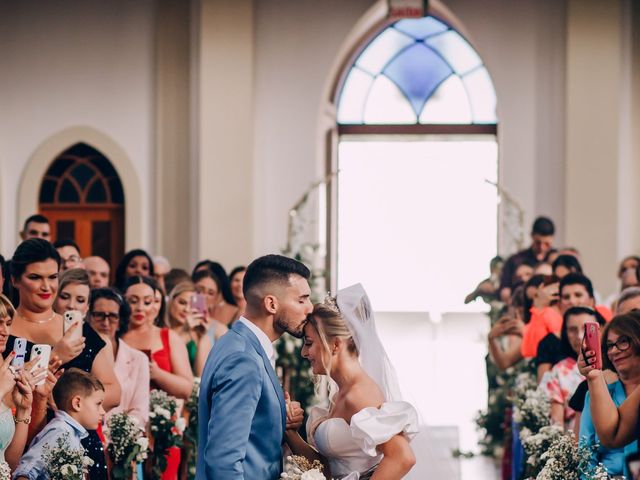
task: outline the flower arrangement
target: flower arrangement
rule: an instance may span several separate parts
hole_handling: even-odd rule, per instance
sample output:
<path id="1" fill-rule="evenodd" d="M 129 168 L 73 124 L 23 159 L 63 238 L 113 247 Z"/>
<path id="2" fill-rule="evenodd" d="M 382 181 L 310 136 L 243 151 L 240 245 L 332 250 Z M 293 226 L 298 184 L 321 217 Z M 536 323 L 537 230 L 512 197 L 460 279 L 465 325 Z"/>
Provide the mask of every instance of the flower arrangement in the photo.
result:
<path id="1" fill-rule="evenodd" d="M 107 450 L 112 463 L 111 478 L 115 480 L 128 479 L 132 477 L 135 463 L 142 462 L 147 458 L 148 444 L 148 439 L 143 436 L 144 431 L 138 424 L 134 418 L 123 412 L 112 415 L 107 422 L 107 427 L 104 432 L 108 442 Z"/>
<path id="2" fill-rule="evenodd" d="M 5 461 L 0 461 L 0 480 L 11 480 L 11 470 L 7 462 Z"/>
<path id="3" fill-rule="evenodd" d="M 65 433 L 57 438 L 55 447 L 45 444 L 43 458 L 48 476 L 52 480 L 81 480 L 87 472 L 88 467 L 93 465 L 93 460 L 85 456 L 85 449 L 73 449 L 69 443 L 69 434 Z"/>
<path id="4" fill-rule="evenodd" d="M 550 425 L 542 427 L 538 432 L 533 432 L 525 427 L 520 433 L 520 438 L 527 456 L 526 467 L 527 477 L 535 477 L 542 469 L 546 461 L 544 456 L 552 444 L 564 435 L 564 431 L 562 427 L 558 425 Z"/>
<path id="5" fill-rule="evenodd" d="M 543 427 L 550 425 L 550 419 L 549 414 L 551 406 L 547 395 L 543 390 L 537 388 L 533 389 L 525 390 L 522 396 L 518 395 L 514 395 L 513 399 L 514 409 L 514 419 L 520 426 L 521 430 L 528 430 L 531 432 L 537 432 Z"/>
<path id="6" fill-rule="evenodd" d="M 167 460 L 166 456 L 170 448 L 182 446 L 182 435 L 186 426 L 186 421 L 183 417 L 177 418 L 178 403 L 176 398 L 161 390 L 153 389 L 150 394 L 150 400 L 149 427 L 152 444 L 152 454 L 150 459 L 153 472 L 153 478 L 160 478 L 167 467 Z"/>
<path id="7" fill-rule="evenodd" d="M 543 464 L 542 468 L 538 474 L 535 480 L 606 480 L 609 478 L 605 467 L 601 464 L 594 466 L 590 464 L 592 449 L 584 445 L 576 445 L 575 438 L 572 432 L 558 436 L 541 456 L 540 459 Z"/>
<path id="8" fill-rule="evenodd" d="M 197 458 L 198 426 L 198 408 L 200 385 L 201 379 L 197 377 L 194 380 L 193 388 L 190 396 L 185 405 L 185 411 L 188 418 L 187 425 L 184 435 L 184 440 L 185 460 L 187 463 L 187 480 L 195 479 Z"/>
<path id="9" fill-rule="evenodd" d="M 281 474 L 281 479 L 292 480 L 325 480 L 326 476 L 322 473 L 323 469 L 323 465 L 317 460 L 310 462 L 306 457 L 294 455 L 292 456 L 287 456 L 286 461 L 287 467 L 285 472 Z"/>

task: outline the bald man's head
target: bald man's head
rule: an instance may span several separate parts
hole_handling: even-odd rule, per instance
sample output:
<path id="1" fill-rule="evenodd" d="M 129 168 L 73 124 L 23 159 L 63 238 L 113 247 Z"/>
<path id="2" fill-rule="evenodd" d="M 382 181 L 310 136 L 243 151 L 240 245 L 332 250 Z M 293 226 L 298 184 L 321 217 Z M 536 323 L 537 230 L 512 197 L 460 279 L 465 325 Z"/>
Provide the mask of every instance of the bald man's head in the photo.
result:
<path id="1" fill-rule="evenodd" d="M 83 262 L 90 279 L 90 285 L 92 289 L 99 288 L 103 288 L 109 286 L 110 267 L 108 263 L 102 258 L 98 256 L 92 256 L 84 259 Z"/>

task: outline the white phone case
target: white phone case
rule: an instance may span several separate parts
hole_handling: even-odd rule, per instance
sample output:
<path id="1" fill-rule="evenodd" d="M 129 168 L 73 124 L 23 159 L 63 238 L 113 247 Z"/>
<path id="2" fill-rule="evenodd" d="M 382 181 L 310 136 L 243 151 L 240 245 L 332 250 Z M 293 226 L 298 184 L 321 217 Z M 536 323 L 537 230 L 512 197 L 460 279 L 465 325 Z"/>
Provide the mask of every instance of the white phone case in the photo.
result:
<path id="1" fill-rule="evenodd" d="M 76 339 L 82 337 L 83 318 L 82 313 L 78 311 L 72 310 L 73 311 L 68 311 L 63 314 L 63 322 L 64 328 L 63 333 L 66 333 L 69 328 L 75 323 L 77 322 L 80 324 L 73 330 L 72 334 L 71 339 Z"/>
<path id="2" fill-rule="evenodd" d="M 43 368 L 48 368 L 52 346 L 45 344 L 37 344 L 32 347 L 30 359 L 38 358 L 38 360 L 32 369 L 32 372 L 38 369 Z M 45 383 L 46 378 L 44 378 L 34 385 L 41 385 Z"/>
<path id="3" fill-rule="evenodd" d="M 11 362 L 11 365 L 17 370 L 22 369 L 24 365 L 27 347 L 27 339 L 20 337 L 15 339 L 13 351 L 15 352 L 15 356 Z"/>

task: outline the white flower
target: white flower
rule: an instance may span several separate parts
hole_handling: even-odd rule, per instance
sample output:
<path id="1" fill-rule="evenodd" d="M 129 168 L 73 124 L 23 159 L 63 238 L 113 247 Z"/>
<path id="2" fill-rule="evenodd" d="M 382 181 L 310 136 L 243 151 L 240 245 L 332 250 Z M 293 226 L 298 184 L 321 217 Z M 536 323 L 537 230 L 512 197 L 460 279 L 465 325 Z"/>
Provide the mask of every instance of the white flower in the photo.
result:
<path id="1" fill-rule="evenodd" d="M 76 466 L 71 464 L 66 464 L 61 467 L 61 473 L 64 475 L 77 474 L 78 470 Z"/>
<path id="2" fill-rule="evenodd" d="M 89 458 L 91 457 L 84 456 L 82 459 L 82 463 L 84 467 L 92 466 L 94 463 L 93 459 Z"/>
<path id="3" fill-rule="evenodd" d="M 185 418 L 181 417 L 176 420 L 175 426 L 179 433 L 180 431 L 181 435 L 184 431 L 186 427 L 186 422 Z"/>
<path id="4" fill-rule="evenodd" d="M 164 408 L 160 407 L 156 407 L 154 410 L 156 414 L 157 414 L 167 419 L 171 419 L 171 415 L 170 411 Z"/>
<path id="5" fill-rule="evenodd" d="M 148 449 L 149 443 L 148 439 L 145 437 L 139 437 L 136 441 L 136 443 L 140 446 L 141 450 L 145 451 L 146 450 Z"/>
<path id="6" fill-rule="evenodd" d="M 312 469 L 310 470 L 305 472 L 301 475 L 301 479 L 299 480 L 325 480 L 325 476 L 317 469 Z"/>

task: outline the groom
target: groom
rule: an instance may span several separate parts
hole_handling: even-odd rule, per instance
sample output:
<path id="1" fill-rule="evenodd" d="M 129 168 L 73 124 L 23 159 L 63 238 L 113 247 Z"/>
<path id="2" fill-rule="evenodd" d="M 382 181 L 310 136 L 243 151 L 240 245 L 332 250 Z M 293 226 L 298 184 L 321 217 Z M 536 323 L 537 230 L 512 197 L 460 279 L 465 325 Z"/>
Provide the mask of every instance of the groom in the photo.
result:
<path id="1" fill-rule="evenodd" d="M 272 343 L 285 332 L 301 338 L 306 318 L 312 311 L 308 279 L 311 273 L 302 263 L 279 255 L 267 255 L 254 260 L 247 268 L 243 283 L 243 291 L 246 302 L 245 313 L 213 347 L 207 360 L 202 376 L 199 401 L 199 437 L 196 480 L 277 480 L 281 471 L 281 446 L 286 423 L 285 398 L 274 369 L 275 355 Z"/>

